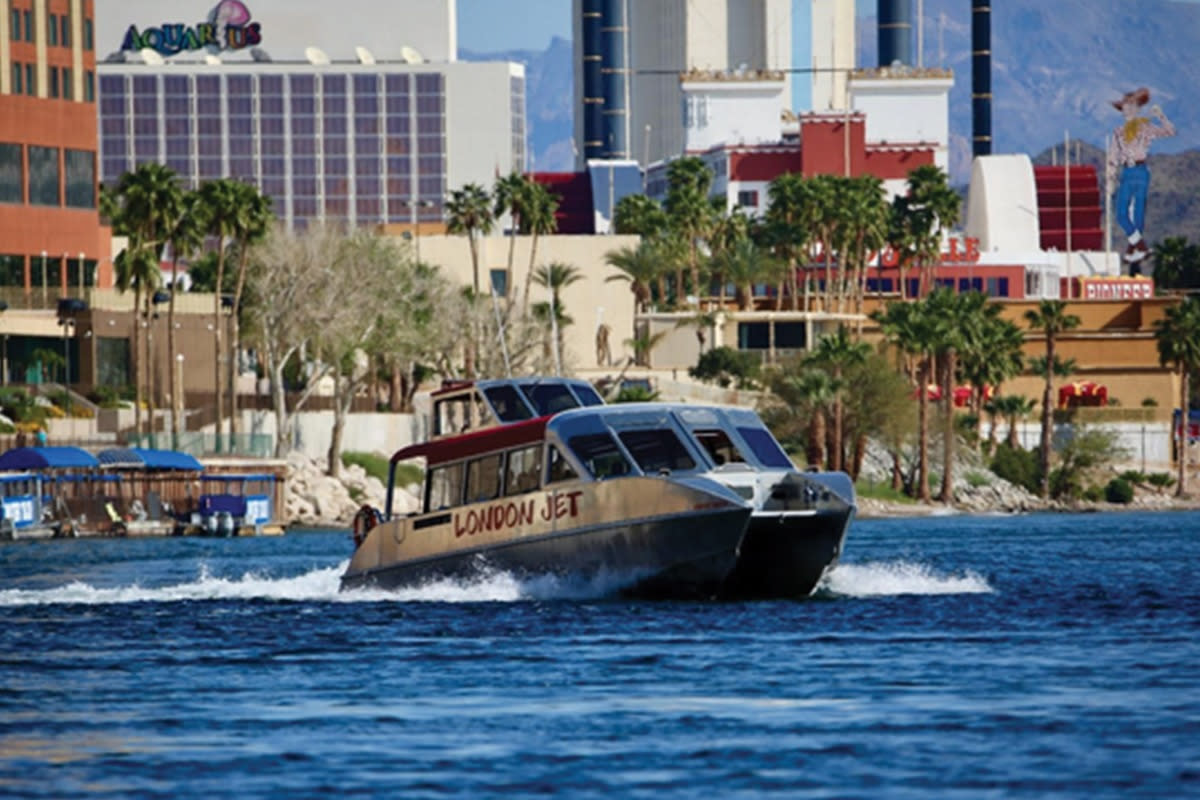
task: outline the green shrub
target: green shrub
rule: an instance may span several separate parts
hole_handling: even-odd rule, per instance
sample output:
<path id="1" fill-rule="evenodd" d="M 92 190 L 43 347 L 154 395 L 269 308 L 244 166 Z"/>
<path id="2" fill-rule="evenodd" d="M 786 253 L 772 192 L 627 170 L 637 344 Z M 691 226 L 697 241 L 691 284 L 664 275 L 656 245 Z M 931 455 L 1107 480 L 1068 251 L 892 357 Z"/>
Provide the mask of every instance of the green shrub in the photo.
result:
<path id="1" fill-rule="evenodd" d="M 617 403 L 650 402 L 657 400 L 660 397 L 658 392 L 647 387 L 635 385 L 630 385 L 622 388 L 612 402 Z"/>
<path id="2" fill-rule="evenodd" d="M 1019 447 L 1014 448 L 1006 443 L 1002 443 L 997 446 L 995 454 L 990 465 L 991 471 L 1005 480 L 1035 493 L 1039 491 L 1039 471 L 1036 452 L 1029 450 L 1025 450 Z"/>
<path id="3" fill-rule="evenodd" d="M 1152 397 L 1148 396 L 1141 401 L 1141 406 L 1146 408 L 1150 408 L 1157 407 L 1158 403 L 1156 399 Z"/>
<path id="4" fill-rule="evenodd" d="M 1120 478 L 1132 484 L 1140 484 L 1148 482 L 1146 474 L 1138 470 L 1127 470 L 1119 473 Z"/>
<path id="5" fill-rule="evenodd" d="M 1170 473 L 1162 472 L 1157 472 L 1146 475 L 1146 482 L 1153 486 L 1156 490 L 1160 491 L 1174 485 L 1176 480 Z"/>
<path id="6" fill-rule="evenodd" d="M 988 485 L 990 481 L 989 477 L 982 473 L 974 471 L 968 471 L 964 477 L 968 484 L 973 488 L 979 488 Z"/>
<path id="7" fill-rule="evenodd" d="M 387 485 L 390 459 L 386 457 L 371 453 L 349 451 L 342 454 L 342 465 L 357 465 L 362 467 L 369 475 L 378 479 L 383 483 Z M 422 469 L 411 463 L 399 463 L 396 469 L 396 486 L 401 487 L 422 482 L 424 473 Z"/>
<path id="8" fill-rule="evenodd" d="M 889 502 L 907 503 L 912 504 L 914 500 L 902 492 L 894 489 L 889 484 L 877 483 L 861 480 L 855 483 L 856 494 L 861 497 L 881 500 Z"/>
<path id="9" fill-rule="evenodd" d="M 1133 498 L 1134 492 L 1132 485 L 1127 481 L 1122 478 L 1118 477 L 1112 479 L 1106 486 L 1104 492 L 1105 498 L 1109 503 L 1123 504 L 1127 504 L 1131 502 Z"/>
<path id="10" fill-rule="evenodd" d="M 755 388 L 761 362 L 760 357 L 752 351 L 742 351 L 723 346 L 711 349 L 701 355 L 696 365 L 688 370 L 689 376 L 706 383 L 714 383 L 724 389 L 734 385 L 738 389 L 751 389 Z"/>
<path id="11" fill-rule="evenodd" d="M 1105 491 L 1102 487 L 1095 485 L 1086 488 L 1083 493 L 1083 499 L 1090 502 L 1098 502 L 1105 499 Z"/>

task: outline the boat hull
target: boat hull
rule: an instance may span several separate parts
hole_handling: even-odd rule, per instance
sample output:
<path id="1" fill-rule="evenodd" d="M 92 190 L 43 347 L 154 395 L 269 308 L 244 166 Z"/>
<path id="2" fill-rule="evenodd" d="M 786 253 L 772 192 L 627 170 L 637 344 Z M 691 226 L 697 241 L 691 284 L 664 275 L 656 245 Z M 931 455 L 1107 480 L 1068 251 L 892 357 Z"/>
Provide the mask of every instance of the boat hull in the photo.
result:
<path id="1" fill-rule="evenodd" d="M 653 597 L 706 598 L 715 596 L 732 570 L 752 509 L 723 494 L 714 495 L 659 479 L 638 477 L 599 483 L 577 484 L 573 490 L 468 507 L 444 514 L 446 521 L 429 524 L 437 515 L 387 521 L 372 530 L 355 554 L 342 580 L 342 589 L 373 587 L 388 589 L 414 587 L 441 579 L 467 579 L 500 571 L 522 578 L 553 575 L 590 584 L 605 593 Z M 513 519 L 513 508 L 528 502 L 533 512 L 522 518 L 523 524 L 482 530 L 478 520 Z M 562 518 L 554 518 L 554 510 L 562 510 Z"/>
<path id="2" fill-rule="evenodd" d="M 750 522 L 736 564 L 719 594 L 726 599 L 800 598 L 810 596 L 824 575 L 835 566 L 842 549 L 851 513 L 850 508 L 814 513 L 809 515 L 781 512 L 756 514 Z"/>

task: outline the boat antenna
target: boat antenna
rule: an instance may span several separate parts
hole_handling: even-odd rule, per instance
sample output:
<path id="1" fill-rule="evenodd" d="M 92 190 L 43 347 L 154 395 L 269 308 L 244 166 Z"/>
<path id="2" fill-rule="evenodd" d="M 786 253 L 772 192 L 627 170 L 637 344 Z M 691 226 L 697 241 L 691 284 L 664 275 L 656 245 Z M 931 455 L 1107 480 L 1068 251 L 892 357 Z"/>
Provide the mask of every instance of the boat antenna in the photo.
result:
<path id="1" fill-rule="evenodd" d="M 506 377 L 512 378 L 511 366 L 506 342 L 506 338 L 504 326 L 498 306 L 494 284 L 489 280 L 490 288 L 490 293 L 497 326 L 498 334 L 505 366 Z"/>

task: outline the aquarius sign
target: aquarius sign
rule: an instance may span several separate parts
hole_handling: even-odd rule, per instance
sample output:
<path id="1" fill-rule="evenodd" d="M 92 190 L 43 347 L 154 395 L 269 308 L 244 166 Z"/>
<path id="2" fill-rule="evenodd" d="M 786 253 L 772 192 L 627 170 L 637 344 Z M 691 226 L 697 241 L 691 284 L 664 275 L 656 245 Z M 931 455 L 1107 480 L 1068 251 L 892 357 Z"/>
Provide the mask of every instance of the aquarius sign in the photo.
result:
<path id="1" fill-rule="evenodd" d="M 140 31 L 133 24 L 127 29 L 121 50 L 140 50 L 148 48 L 169 56 L 185 51 L 194 51 L 205 49 L 210 51 L 235 50 L 261 44 L 261 25 L 251 21 L 251 15 L 245 4 L 238 0 L 222 0 L 212 10 L 207 21 L 192 25 L 165 23 L 157 27 L 150 27 Z"/>

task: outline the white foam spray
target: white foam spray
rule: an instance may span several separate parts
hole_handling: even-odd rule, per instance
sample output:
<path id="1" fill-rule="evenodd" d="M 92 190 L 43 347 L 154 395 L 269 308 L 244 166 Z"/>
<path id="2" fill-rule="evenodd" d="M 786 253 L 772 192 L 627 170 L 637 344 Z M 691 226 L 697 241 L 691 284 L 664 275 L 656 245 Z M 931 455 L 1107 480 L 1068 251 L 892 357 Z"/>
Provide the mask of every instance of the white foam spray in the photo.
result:
<path id="1" fill-rule="evenodd" d="M 906 595 L 930 595 L 990 593 L 994 591 L 983 576 L 969 570 L 959 574 L 941 574 L 927 565 L 903 561 L 887 562 L 870 562 L 862 564 L 840 564 L 825 577 L 820 588 L 833 594 L 851 597 L 864 597 Z"/>

